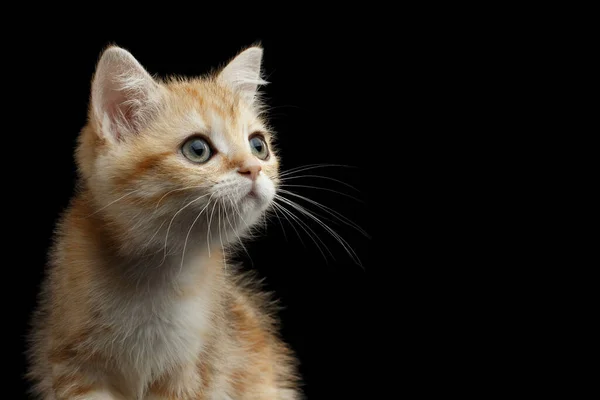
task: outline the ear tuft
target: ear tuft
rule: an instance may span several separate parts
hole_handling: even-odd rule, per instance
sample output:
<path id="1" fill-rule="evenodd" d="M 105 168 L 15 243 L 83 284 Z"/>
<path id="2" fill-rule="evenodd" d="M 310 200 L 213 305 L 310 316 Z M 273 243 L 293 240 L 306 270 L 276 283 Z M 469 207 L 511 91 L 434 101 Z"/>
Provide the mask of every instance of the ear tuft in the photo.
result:
<path id="1" fill-rule="evenodd" d="M 235 91 L 239 93 L 248 103 L 252 104 L 256 96 L 258 85 L 263 85 L 268 83 L 261 78 L 261 65 L 263 49 L 257 46 L 253 46 L 241 52 L 225 66 L 218 76 L 218 80 L 229 86 Z"/>
<path id="2" fill-rule="evenodd" d="M 160 103 L 161 93 L 161 87 L 129 52 L 121 48 L 114 46 L 104 51 L 98 63 L 92 84 L 91 105 L 92 116 L 97 124 L 99 134 L 110 140 L 118 140 L 126 135 L 138 133 L 149 121 L 156 112 Z"/>

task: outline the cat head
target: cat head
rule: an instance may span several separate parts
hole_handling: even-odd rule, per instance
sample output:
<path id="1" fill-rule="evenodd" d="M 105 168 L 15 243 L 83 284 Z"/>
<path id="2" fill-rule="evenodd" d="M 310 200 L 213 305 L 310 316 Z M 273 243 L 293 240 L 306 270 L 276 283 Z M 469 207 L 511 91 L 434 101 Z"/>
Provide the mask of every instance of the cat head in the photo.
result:
<path id="1" fill-rule="evenodd" d="M 262 109 L 257 90 L 259 85 L 266 83 L 261 78 L 262 48 L 250 47 L 240 53 L 216 73 L 200 78 L 175 78 L 160 80 L 152 77 L 130 53 L 120 47 L 110 47 L 104 51 L 98 63 L 92 84 L 88 123 L 82 132 L 77 151 L 77 161 L 84 186 L 91 195 L 94 208 L 105 216 L 115 228 L 127 234 L 136 244 L 163 244 L 167 239 L 171 247 L 178 247 L 183 236 L 210 235 L 215 243 L 245 234 L 272 204 L 278 181 L 278 160 L 273 144 L 273 134 L 261 116 Z"/>

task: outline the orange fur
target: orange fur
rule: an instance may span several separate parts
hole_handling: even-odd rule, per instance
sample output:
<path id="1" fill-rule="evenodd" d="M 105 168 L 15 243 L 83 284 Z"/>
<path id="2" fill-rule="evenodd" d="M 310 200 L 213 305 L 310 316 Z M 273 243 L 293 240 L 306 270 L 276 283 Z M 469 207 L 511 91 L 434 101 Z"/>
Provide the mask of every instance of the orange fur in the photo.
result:
<path id="1" fill-rule="evenodd" d="M 123 118 L 134 118 L 137 112 L 147 112 L 136 123 L 134 132 L 128 132 L 125 125 L 111 125 L 118 136 L 110 137 L 107 121 L 97 116 L 98 108 L 90 107 L 89 123 L 81 130 L 76 156 L 80 176 L 77 193 L 59 222 L 38 309 L 33 318 L 29 375 L 35 395 L 44 400 L 85 399 L 300 399 L 294 356 L 279 338 L 271 302 L 250 277 L 242 274 L 226 260 L 227 251 L 238 235 L 247 233 L 239 212 L 252 219 L 268 205 L 239 195 L 249 179 L 235 172 L 251 155 L 247 137 L 254 132 L 262 132 L 272 156 L 261 161 L 261 174 L 254 184 L 272 188 L 278 184 L 278 161 L 271 133 L 257 106 L 216 75 L 195 79 L 173 79 L 150 84 L 161 103 L 151 112 L 131 108 L 122 113 Z M 184 158 L 179 150 L 187 138 L 200 134 L 211 137 L 219 151 L 204 165 L 196 165 Z M 234 192 L 216 188 L 227 179 L 237 186 Z M 115 60 L 137 68 L 120 53 L 110 50 Z M 139 97 L 146 92 L 135 90 L 116 92 Z M 206 194 L 203 200 L 182 208 L 192 198 Z M 144 108 L 144 100 L 131 105 Z"/>

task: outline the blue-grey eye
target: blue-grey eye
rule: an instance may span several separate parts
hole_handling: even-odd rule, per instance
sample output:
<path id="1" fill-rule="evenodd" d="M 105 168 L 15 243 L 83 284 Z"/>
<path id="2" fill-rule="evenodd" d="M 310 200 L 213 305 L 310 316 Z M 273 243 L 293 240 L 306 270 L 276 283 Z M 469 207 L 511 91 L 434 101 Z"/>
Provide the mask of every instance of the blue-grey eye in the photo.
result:
<path id="1" fill-rule="evenodd" d="M 260 136 L 253 136 L 249 141 L 252 153 L 259 159 L 264 160 L 268 158 L 269 154 L 268 147 L 264 139 Z"/>
<path id="2" fill-rule="evenodd" d="M 202 163 L 207 162 L 210 158 L 212 154 L 210 147 L 206 140 L 199 138 L 193 138 L 188 140 L 183 144 L 182 148 L 182 152 L 186 158 L 195 163 Z"/>

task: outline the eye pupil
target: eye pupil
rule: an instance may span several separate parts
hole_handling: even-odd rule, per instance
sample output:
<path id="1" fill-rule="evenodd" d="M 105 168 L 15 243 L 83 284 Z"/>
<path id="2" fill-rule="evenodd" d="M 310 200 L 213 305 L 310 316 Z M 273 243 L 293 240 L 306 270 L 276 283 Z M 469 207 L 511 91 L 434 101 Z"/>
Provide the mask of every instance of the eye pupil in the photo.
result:
<path id="1" fill-rule="evenodd" d="M 205 146 L 203 142 L 199 140 L 196 140 L 192 142 L 191 146 L 190 146 L 192 151 L 199 157 L 203 155 L 206 150 Z"/>

